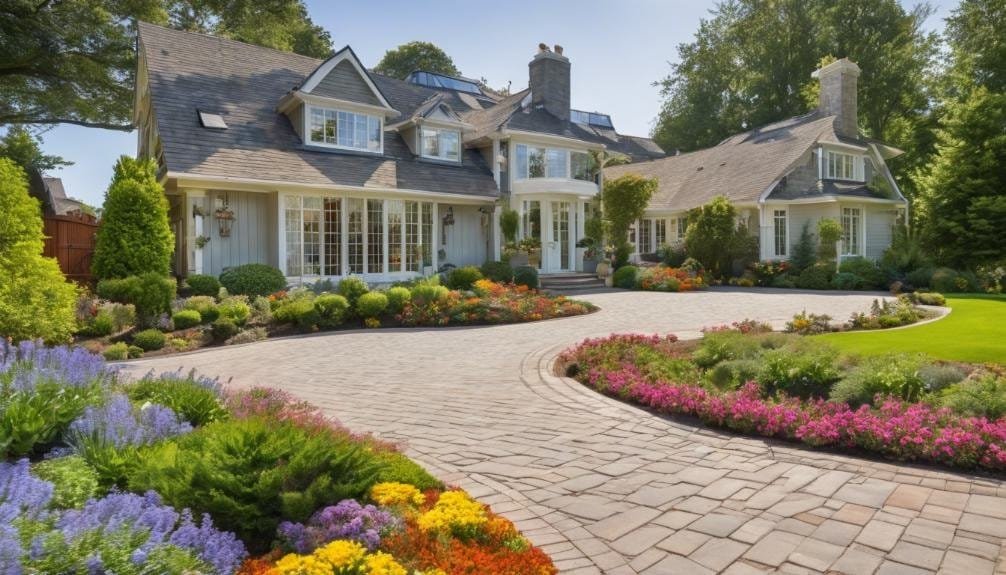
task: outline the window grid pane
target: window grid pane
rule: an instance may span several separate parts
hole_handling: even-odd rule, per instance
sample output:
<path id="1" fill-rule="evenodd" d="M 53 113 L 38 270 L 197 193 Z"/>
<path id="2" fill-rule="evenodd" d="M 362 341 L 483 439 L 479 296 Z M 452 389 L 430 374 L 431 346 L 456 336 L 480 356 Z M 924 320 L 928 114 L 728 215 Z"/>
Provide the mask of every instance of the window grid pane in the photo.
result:
<path id="1" fill-rule="evenodd" d="M 448 160 L 457 161 L 459 157 L 459 134 L 455 131 L 442 131 L 440 134 L 440 147 L 442 156 Z"/>
<path id="2" fill-rule="evenodd" d="M 303 275 L 321 275 L 321 235 L 322 199 L 315 197 L 304 197 L 302 217 L 303 221 Z"/>
<path id="3" fill-rule="evenodd" d="M 528 178 L 539 178 L 545 176 L 545 165 L 546 161 L 545 156 L 546 153 L 544 148 L 530 148 L 528 156 Z"/>
<path id="4" fill-rule="evenodd" d="M 547 177 L 552 178 L 565 178 L 567 167 L 567 153 L 565 150 L 553 149 L 548 149 L 546 153 L 546 165 Z"/>
<path id="5" fill-rule="evenodd" d="M 528 149 L 526 145 L 520 144 L 516 146 L 516 168 L 515 175 L 516 179 L 526 179 L 527 177 L 529 167 L 528 164 Z"/>
<path id="6" fill-rule="evenodd" d="M 403 233 L 404 217 L 404 202 L 401 200 L 387 200 L 385 206 L 387 213 L 388 252 L 389 268 L 389 273 L 400 272 L 404 270 L 405 257 L 403 252 L 404 248 Z"/>
<path id="7" fill-rule="evenodd" d="M 570 158 L 571 168 L 571 178 L 586 181 L 591 181 L 590 172 L 590 157 L 588 153 L 578 152 L 571 152 Z"/>
<path id="8" fill-rule="evenodd" d="M 787 256 L 787 214 L 785 210 L 774 210 L 774 247 L 776 256 Z"/>
<path id="9" fill-rule="evenodd" d="M 300 205 L 301 198 L 297 196 L 286 196 L 285 202 L 286 268 L 287 276 L 302 276 L 302 247 L 301 243 L 302 225 Z"/>
<path id="10" fill-rule="evenodd" d="M 667 243 L 666 226 L 667 222 L 666 219 L 661 218 L 654 220 L 655 232 L 655 244 L 658 249 Z"/>
<path id="11" fill-rule="evenodd" d="M 342 275 L 341 262 L 342 235 L 341 206 L 342 200 L 338 198 L 325 198 L 324 203 L 325 218 L 324 223 L 325 246 L 324 255 L 324 275 L 333 276 Z"/>
<path id="12" fill-rule="evenodd" d="M 367 202 L 367 273 L 373 274 L 378 273 L 384 273 L 384 249 L 383 242 L 384 238 L 383 221 L 383 200 L 368 199 Z"/>
<path id="13" fill-rule="evenodd" d="M 346 203 L 347 214 L 348 272 L 352 274 L 360 274 L 364 273 L 363 204 L 364 200 L 357 198 L 347 198 Z"/>
<path id="14" fill-rule="evenodd" d="M 860 255 L 861 210 L 858 208 L 843 208 L 842 225 L 843 230 L 842 241 L 843 255 Z"/>
<path id="15" fill-rule="evenodd" d="M 415 272 L 420 272 L 421 251 L 422 247 L 420 240 L 419 203 L 414 201 L 407 201 L 405 204 L 405 251 L 406 263 L 405 267 L 406 271 Z"/>
<path id="16" fill-rule="evenodd" d="M 638 251 L 640 253 L 647 254 L 653 252 L 651 243 L 650 242 L 651 239 L 652 219 L 642 219 L 640 222 L 640 229 Z"/>
<path id="17" fill-rule="evenodd" d="M 422 255 L 422 260 L 418 271 L 422 271 L 421 266 L 432 265 L 433 261 L 432 257 L 433 235 L 433 206 L 432 202 L 423 202 L 421 205 L 421 233 Z"/>

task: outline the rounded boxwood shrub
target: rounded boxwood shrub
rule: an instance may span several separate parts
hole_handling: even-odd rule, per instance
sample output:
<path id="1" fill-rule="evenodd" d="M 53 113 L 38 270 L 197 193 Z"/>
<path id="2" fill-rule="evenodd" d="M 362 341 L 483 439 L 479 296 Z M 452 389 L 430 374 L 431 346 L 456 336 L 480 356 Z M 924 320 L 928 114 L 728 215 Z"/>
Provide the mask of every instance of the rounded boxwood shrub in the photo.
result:
<path id="1" fill-rule="evenodd" d="M 138 322 L 142 325 L 151 325 L 160 314 L 170 312 L 171 304 L 175 297 L 177 288 L 177 283 L 174 278 L 168 277 L 155 272 L 151 272 L 140 275 L 117 279 L 107 279 L 99 282 L 96 290 L 99 297 L 115 302 L 131 304 L 135 305 Z"/>
<path id="2" fill-rule="evenodd" d="M 835 289 L 842 290 L 851 290 L 868 289 L 869 285 L 865 279 L 853 273 L 845 272 L 839 272 L 833 277 L 832 284 Z"/>
<path id="3" fill-rule="evenodd" d="M 905 279 L 909 285 L 916 289 L 929 287 L 934 273 L 934 268 L 926 267 L 910 271 L 906 275 Z"/>
<path id="4" fill-rule="evenodd" d="M 127 355 L 129 359 L 135 359 L 143 357 L 145 351 L 141 347 L 134 345 L 129 345 L 127 349 Z"/>
<path id="5" fill-rule="evenodd" d="M 221 286 L 220 282 L 215 276 L 200 274 L 195 274 L 187 277 L 185 281 L 188 291 L 191 295 L 214 296 L 218 296 Z"/>
<path id="6" fill-rule="evenodd" d="M 486 261 L 481 268 L 482 276 L 495 282 L 508 283 L 513 282 L 514 276 L 514 270 L 508 263 L 501 261 Z"/>
<path id="7" fill-rule="evenodd" d="M 914 302 L 922 305 L 939 306 L 946 306 L 946 300 L 944 296 L 937 292 L 914 292 L 910 297 Z"/>
<path id="8" fill-rule="evenodd" d="M 117 342 L 105 348 L 102 353 L 104 358 L 109 361 L 119 361 L 128 359 L 128 345 L 124 342 Z"/>
<path id="9" fill-rule="evenodd" d="M 883 271 L 872 261 L 862 257 L 855 257 L 843 260 L 839 268 L 839 272 L 852 274 L 860 278 L 859 285 L 851 289 L 880 289 L 885 287 L 885 277 Z"/>
<path id="10" fill-rule="evenodd" d="M 539 285 L 539 279 L 537 270 L 535 268 L 528 266 L 520 266 L 514 270 L 514 285 L 522 285 L 532 289 L 537 289 Z"/>
<path id="11" fill-rule="evenodd" d="M 339 295 L 345 297 L 351 306 L 355 307 L 358 299 L 363 295 L 369 292 L 369 288 L 362 278 L 356 277 L 348 277 L 340 281 L 338 288 Z"/>
<path id="12" fill-rule="evenodd" d="M 166 342 L 166 337 L 164 333 L 156 329 L 151 328 L 136 333 L 133 337 L 133 344 L 145 351 L 153 351 L 163 348 Z"/>
<path id="13" fill-rule="evenodd" d="M 388 307 L 388 298 L 384 293 L 378 292 L 369 292 L 360 296 L 356 304 L 356 310 L 358 315 L 365 318 L 375 318 L 380 316 Z"/>
<path id="14" fill-rule="evenodd" d="M 450 271 L 447 277 L 447 284 L 450 289 L 461 290 L 470 290 L 475 282 L 483 278 L 483 274 L 478 267 L 469 265 L 457 268 Z"/>
<path id="15" fill-rule="evenodd" d="M 614 272 L 613 279 L 613 286 L 626 289 L 634 289 L 636 286 L 636 282 L 638 274 L 638 267 L 627 265 L 619 268 Z"/>
<path id="16" fill-rule="evenodd" d="M 224 300 L 217 306 L 220 317 L 231 319 L 237 326 L 243 326 L 246 322 L 251 313 L 251 309 L 244 296 L 233 296 Z"/>
<path id="17" fill-rule="evenodd" d="M 833 265 L 826 263 L 820 263 L 809 267 L 802 271 L 796 280 L 796 287 L 803 289 L 822 290 L 826 290 L 832 288 L 832 280 L 835 273 Z"/>
<path id="18" fill-rule="evenodd" d="M 211 328 L 211 332 L 214 340 L 222 342 L 234 336 L 239 332 L 239 328 L 234 322 L 234 321 L 228 318 L 221 317 L 213 322 Z"/>
<path id="19" fill-rule="evenodd" d="M 173 313 L 172 320 L 176 329 L 186 329 L 200 325 L 202 322 L 202 316 L 197 310 L 191 309 L 184 309 Z"/>
<path id="20" fill-rule="evenodd" d="M 335 327 L 343 323 L 350 307 L 348 300 L 343 296 L 336 294 L 323 294 L 316 297 L 313 303 L 313 307 L 317 315 L 317 319 L 319 326 L 324 328 L 331 327 Z"/>
<path id="21" fill-rule="evenodd" d="M 220 276 L 219 281 L 228 292 L 233 295 L 266 296 L 284 289 L 288 283 L 280 270 L 269 265 L 256 263 L 241 265 L 224 271 Z"/>
<path id="22" fill-rule="evenodd" d="M 412 288 L 411 293 L 411 298 L 414 304 L 422 306 L 445 299 L 450 292 L 446 287 L 433 283 L 422 283 Z"/>
<path id="23" fill-rule="evenodd" d="M 412 295 L 410 290 L 405 287 L 393 287 L 386 291 L 386 295 L 388 299 L 388 312 L 394 314 L 401 312 L 407 302 L 408 303 L 411 299 Z"/>
<path id="24" fill-rule="evenodd" d="M 277 307 L 273 310 L 272 317 L 275 322 L 283 324 L 293 324 L 304 330 L 310 330 L 319 324 L 320 318 L 318 311 L 314 305 L 314 298 L 312 292 L 297 292 L 296 294 L 281 301 Z"/>
<path id="25" fill-rule="evenodd" d="M 216 300 L 212 297 L 208 296 L 193 296 L 184 301 L 183 308 L 197 311 L 201 317 L 201 321 L 205 323 L 211 323 L 219 317 L 219 311 Z"/>

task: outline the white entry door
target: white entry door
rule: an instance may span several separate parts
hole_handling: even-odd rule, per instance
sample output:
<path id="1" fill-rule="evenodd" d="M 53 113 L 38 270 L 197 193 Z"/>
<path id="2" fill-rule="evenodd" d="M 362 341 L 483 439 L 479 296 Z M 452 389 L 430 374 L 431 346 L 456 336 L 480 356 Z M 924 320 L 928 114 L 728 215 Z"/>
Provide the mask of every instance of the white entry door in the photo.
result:
<path id="1" fill-rule="evenodd" d="M 547 273 L 556 273 L 571 270 L 571 203 L 564 201 L 551 201 L 550 206 L 551 225 L 549 227 L 548 250 L 545 264 Z"/>

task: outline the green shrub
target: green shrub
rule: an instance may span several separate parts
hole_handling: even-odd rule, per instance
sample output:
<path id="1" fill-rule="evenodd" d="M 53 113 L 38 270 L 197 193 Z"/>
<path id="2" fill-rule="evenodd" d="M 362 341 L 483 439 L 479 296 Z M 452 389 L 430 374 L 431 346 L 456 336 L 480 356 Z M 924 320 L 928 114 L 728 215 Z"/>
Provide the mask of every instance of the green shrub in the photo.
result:
<path id="1" fill-rule="evenodd" d="M 145 351 L 154 351 L 163 348 L 166 342 L 166 337 L 164 333 L 156 329 L 152 328 L 135 333 L 133 337 L 133 344 Z"/>
<path id="2" fill-rule="evenodd" d="M 731 390 L 739 387 L 747 382 L 756 380 L 761 366 L 759 361 L 752 359 L 738 359 L 720 362 L 707 372 L 706 376 L 709 383 L 720 390 Z"/>
<path id="3" fill-rule="evenodd" d="M 128 359 L 129 354 L 128 345 L 124 342 L 118 342 L 108 346 L 103 350 L 102 354 L 105 359 L 109 361 L 120 361 Z"/>
<path id="4" fill-rule="evenodd" d="M 839 268 L 839 272 L 853 274 L 859 278 L 862 282 L 858 286 L 851 289 L 881 289 L 885 287 L 885 278 L 883 273 L 874 262 L 862 257 L 856 257 L 843 260 Z"/>
<path id="5" fill-rule="evenodd" d="M 832 400 L 849 403 L 853 408 L 865 404 L 872 404 L 876 395 L 893 396 L 909 401 L 918 401 L 925 391 L 925 384 L 919 372 L 926 362 L 923 356 L 910 354 L 888 354 L 866 358 L 849 372 L 833 389 L 830 396 Z"/>
<path id="6" fill-rule="evenodd" d="M 183 307 L 184 309 L 197 311 L 201 317 L 201 321 L 205 323 L 210 323 L 219 318 L 220 314 L 215 298 L 208 296 L 193 296 L 184 301 Z"/>
<path id="7" fill-rule="evenodd" d="M 527 287 L 530 289 L 537 289 L 539 286 L 539 279 L 537 270 L 535 268 L 528 266 L 521 266 L 514 269 L 514 277 L 513 281 L 515 285 L 522 285 Z"/>
<path id="8" fill-rule="evenodd" d="M 169 407 L 180 417 L 194 426 L 203 426 L 215 421 L 226 419 L 230 416 L 223 406 L 219 396 L 219 386 L 215 381 L 199 377 L 194 370 L 184 375 L 180 372 L 162 374 L 159 378 L 149 375 L 125 387 L 125 392 L 130 399 L 139 403 L 149 402 Z"/>
<path id="9" fill-rule="evenodd" d="M 449 291 L 446 287 L 431 283 L 422 283 L 413 287 L 411 291 L 411 298 L 414 305 L 423 306 L 436 302 L 441 301 L 449 295 Z"/>
<path id="10" fill-rule="evenodd" d="M 190 294 L 195 295 L 216 297 L 220 293 L 221 283 L 216 277 L 210 275 L 194 274 L 186 278 L 185 283 Z"/>
<path id="11" fill-rule="evenodd" d="M 252 325 L 267 325 L 272 320 L 272 305 L 268 298 L 264 296 L 256 296 L 251 303 L 251 313 L 248 323 Z"/>
<path id="12" fill-rule="evenodd" d="M 411 291 L 405 287 L 391 287 L 385 294 L 388 299 L 388 312 L 392 314 L 396 314 L 402 311 L 406 303 L 410 301 L 412 297 Z"/>
<path id="13" fill-rule="evenodd" d="M 481 268 L 481 272 L 484 277 L 495 282 L 505 283 L 509 283 L 513 282 L 514 274 L 513 268 L 506 262 L 500 261 L 486 261 Z"/>
<path id="14" fill-rule="evenodd" d="M 264 340 L 268 338 L 268 332 L 266 328 L 261 326 L 251 327 L 253 328 L 244 329 L 226 341 L 230 345 L 246 344 Z"/>
<path id="15" fill-rule="evenodd" d="M 239 326 L 243 326 L 247 321 L 251 312 L 246 296 L 230 296 L 219 303 L 218 308 L 220 317 L 229 319 Z"/>
<path id="16" fill-rule="evenodd" d="M 115 321 L 111 312 L 101 308 L 96 315 L 85 323 L 77 330 L 77 334 L 81 336 L 89 336 L 100 337 L 112 334 L 115 330 Z"/>
<path id="17" fill-rule="evenodd" d="M 934 274 L 935 270 L 929 267 L 922 267 L 908 272 L 906 276 L 906 280 L 910 286 L 917 289 L 930 287 L 932 278 Z"/>
<path id="18" fill-rule="evenodd" d="M 118 279 L 108 279 L 100 281 L 97 286 L 97 292 L 100 297 L 117 302 L 134 304 L 139 324 L 146 326 L 151 325 L 160 314 L 171 312 L 171 303 L 175 298 L 177 286 L 176 281 L 172 278 L 151 272 L 136 276 Z"/>
<path id="19" fill-rule="evenodd" d="M 106 193 L 102 214 L 102 225 L 98 228 L 92 267 L 94 274 L 100 279 L 119 278 L 148 274 L 162 277 L 168 275 L 174 247 L 174 236 L 171 230 L 168 215 L 169 205 L 162 185 L 157 181 L 156 164 L 151 160 L 136 160 L 123 155 L 116 164 L 112 181 Z"/>
<path id="20" fill-rule="evenodd" d="M 946 306 L 946 299 L 942 294 L 935 292 L 913 292 L 910 297 L 911 297 L 912 301 L 921 305 L 938 306 Z"/>
<path id="21" fill-rule="evenodd" d="M 211 324 L 211 333 L 214 340 L 220 342 L 226 341 L 238 333 L 240 329 L 234 322 L 234 321 L 228 318 L 221 317 Z"/>
<path id="22" fill-rule="evenodd" d="M 796 280 L 796 287 L 803 289 L 826 290 L 832 288 L 832 281 L 834 274 L 834 266 L 827 263 L 818 263 L 807 268 L 800 273 Z"/>
<path id="23" fill-rule="evenodd" d="M 793 319 L 786 324 L 785 331 L 789 333 L 794 333 L 802 335 L 816 335 L 832 331 L 830 322 L 832 318 L 830 316 L 821 314 L 809 314 L 805 311 L 794 315 Z"/>
<path id="24" fill-rule="evenodd" d="M 840 371 L 836 365 L 837 351 L 829 346 L 812 341 L 805 340 L 792 343 L 782 348 L 766 351 L 761 357 L 762 364 L 757 380 L 765 393 L 771 395 L 779 392 L 804 398 L 811 397 L 826 397 L 830 391 L 832 386 L 840 378 Z"/>
<path id="25" fill-rule="evenodd" d="M 475 266 L 465 266 L 452 269 L 447 276 L 447 286 L 451 289 L 466 291 L 471 289 L 473 284 L 478 280 L 483 279 L 483 275 L 479 268 Z"/>
<path id="26" fill-rule="evenodd" d="M 816 252 L 815 238 L 810 230 L 810 221 L 805 221 L 797 242 L 793 244 L 791 257 L 789 261 L 795 271 L 799 273 L 815 264 L 817 259 Z"/>
<path id="27" fill-rule="evenodd" d="M 407 457 L 396 451 L 375 451 L 375 458 L 379 468 L 376 478 L 376 482 L 394 482 L 403 483 L 415 486 L 421 491 L 432 489 L 442 488 L 443 484 L 432 476 L 422 467 Z"/>
<path id="28" fill-rule="evenodd" d="M 668 267 L 677 268 L 682 265 L 688 256 L 683 243 L 680 242 L 672 245 L 664 244 L 658 248 L 658 256 L 663 264 Z"/>
<path id="29" fill-rule="evenodd" d="M 384 293 L 378 292 L 369 292 L 359 297 L 356 304 L 356 311 L 359 316 L 365 318 L 376 318 L 383 314 L 388 306 L 388 298 Z"/>
<path id="30" fill-rule="evenodd" d="M 268 549 L 281 521 L 305 522 L 320 507 L 350 498 L 362 498 L 377 478 L 379 467 L 373 454 L 347 438 L 333 433 L 323 433 L 291 423 L 251 418 L 215 422 L 168 442 L 163 442 L 143 451 L 129 479 L 130 490 L 141 492 L 152 489 L 177 508 L 190 508 L 195 514 L 210 513 L 217 528 L 234 532 L 249 545 L 250 551 L 259 553 Z"/>
<path id="31" fill-rule="evenodd" d="M 350 308 L 348 300 L 343 296 L 335 294 L 323 294 L 318 296 L 314 299 L 313 306 L 317 314 L 318 326 L 324 328 L 330 328 L 339 326 L 344 322 Z"/>
<path id="32" fill-rule="evenodd" d="M 940 403 L 958 413 L 965 415 L 984 417 L 994 420 L 998 419 L 1006 415 L 1006 377 L 989 374 L 979 378 L 967 380 L 948 387 L 942 393 L 940 397 Z"/>
<path id="33" fill-rule="evenodd" d="M 286 280 L 281 271 L 271 266 L 264 264 L 253 263 L 241 265 L 225 270 L 220 276 L 219 280 L 223 287 L 232 295 L 266 296 L 284 289 L 287 284 Z"/>
<path id="34" fill-rule="evenodd" d="M 930 282 L 930 287 L 937 292 L 946 293 L 956 293 L 977 291 L 977 281 L 975 275 L 969 272 L 958 272 L 949 268 L 938 268 L 933 273 Z"/>
<path id="35" fill-rule="evenodd" d="M 832 278 L 832 285 L 835 289 L 842 290 L 853 290 L 868 289 L 866 280 L 852 273 L 844 272 L 839 272 Z"/>
<path id="36" fill-rule="evenodd" d="M 355 309 L 357 301 L 362 295 L 368 293 L 369 289 L 366 283 L 362 278 L 351 276 L 340 281 L 338 288 L 339 294 L 346 298 L 351 307 Z"/>
<path id="37" fill-rule="evenodd" d="M 43 257 L 43 225 L 39 203 L 29 195 L 27 179 L 23 170 L 8 158 L 0 158 L 0 279 L 0 339 L 12 338 L 16 342 L 25 340 L 42 339 L 49 343 L 65 343 L 70 339 L 77 327 L 75 310 L 79 291 L 74 284 L 67 283 L 55 259 Z"/>
<path id="38" fill-rule="evenodd" d="M 145 352 L 143 348 L 135 345 L 129 345 L 127 348 L 127 353 L 128 359 L 135 359 L 143 357 Z"/>
<path id="39" fill-rule="evenodd" d="M 960 368 L 952 365 L 944 364 L 929 364 L 922 367 L 919 371 L 919 375 L 923 382 L 925 389 L 930 392 L 938 392 L 954 384 L 962 381 L 967 377 L 967 373 Z"/>
<path id="40" fill-rule="evenodd" d="M 752 359 L 760 355 L 763 350 L 760 338 L 749 336 L 735 331 L 707 332 L 700 342 L 698 347 L 693 354 L 692 359 L 699 367 L 710 368 L 721 362 L 732 360 Z"/>
<path id="41" fill-rule="evenodd" d="M 841 239 L 842 233 L 842 227 L 838 220 L 830 218 L 823 218 L 818 221 L 817 228 L 819 241 L 818 250 L 818 254 L 822 259 L 835 261 L 836 253 L 836 244 Z"/>
<path id="42" fill-rule="evenodd" d="M 292 324 L 303 330 L 311 330 L 320 323 L 320 316 L 314 305 L 314 297 L 311 291 L 304 290 L 291 293 L 288 297 L 280 301 L 273 311 L 272 316 L 274 321 L 281 324 Z"/>
<path id="43" fill-rule="evenodd" d="M 39 478 L 53 484 L 53 496 L 50 504 L 57 508 L 64 509 L 80 507 L 90 498 L 99 496 L 101 492 L 97 472 L 87 464 L 85 460 L 77 455 L 56 458 L 40 461 L 32 467 L 33 474 Z"/>
<path id="44" fill-rule="evenodd" d="M 630 265 L 626 265 L 619 268 L 614 272 L 612 282 L 615 287 L 626 289 L 635 289 L 637 284 L 638 268 Z"/>
<path id="45" fill-rule="evenodd" d="M 172 316 L 172 321 L 176 329 L 182 330 L 197 326 L 202 323 L 202 319 L 201 315 L 197 310 L 191 309 L 184 309 L 174 313 Z"/>

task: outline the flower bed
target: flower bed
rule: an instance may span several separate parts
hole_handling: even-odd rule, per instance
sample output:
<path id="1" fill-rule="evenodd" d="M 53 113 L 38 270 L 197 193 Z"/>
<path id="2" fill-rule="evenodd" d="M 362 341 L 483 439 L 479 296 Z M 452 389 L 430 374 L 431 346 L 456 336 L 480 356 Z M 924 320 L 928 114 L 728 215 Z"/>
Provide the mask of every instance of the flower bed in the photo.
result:
<path id="1" fill-rule="evenodd" d="M 263 388 L 232 392 L 215 381 L 189 373 L 150 374 L 137 381 L 124 381 L 101 358 L 78 349 L 48 348 L 29 342 L 16 347 L 0 344 L 0 450 L 0 573 L 257 574 L 445 575 L 479 573 L 544 575 L 556 572 L 548 556 L 532 545 L 508 522 L 458 489 L 448 489 L 392 446 L 367 436 L 353 434 L 314 407 L 279 391 Z"/>
<path id="2" fill-rule="evenodd" d="M 926 389 L 928 382 L 902 377 L 927 368 L 911 358 L 885 358 L 848 371 L 843 378 L 829 351 L 804 347 L 801 355 L 781 353 L 789 343 L 778 343 L 798 336 L 725 334 L 721 329 L 706 335 L 712 343 L 696 344 L 679 343 L 675 336 L 614 335 L 600 339 L 590 339 L 563 353 L 560 359 L 568 374 L 597 391 L 648 407 L 660 413 L 694 416 L 709 425 L 745 433 L 800 442 L 808 446 L 858 450 L 900 460 L 940 463 L 958 467 L 1006 470 L 1006 423 L 1001 410 L 992 417 L 973 416 L 953 410 L 961 395 L 986 391 L 989 404 L 1006 394 L 1006 377 L 975 371 L 969 379 L 943 387 L 942 392 Z M 844 390 L 851 397 L 863 398 L 845 389 L 865 382 L 881 386 L 865 388 L 878 394 L 869 402 L 853 408 L 849 402 L 823 399 L 811 384 L 829 382 L 822 389 Z M 716 386 L 718 366 L 726 365 L 745 374 L 735 386 Z M 752 350 L 750 356 L 736 357 L 742 349 Z M 957 398 L 941 404 L 940 397 Z M 757 350 L 778 344 L 777 349 Z M 891 366 L 892 360 L 905 364 Z"/>
<path id="3" fill-rule="evenodd" d="M 640 267 L 632 266 L 624 266 L 616 270 L 613 277 L 613 286 L 626 289 L 634 289 L 646 291 L 683 292 L 704 289 L 708 287 L 704 277 L 704 271 L 698 263 L 693 260 L 688 260 L 682 267 L 676 268 L 664 265 Z"/>

